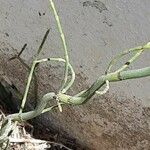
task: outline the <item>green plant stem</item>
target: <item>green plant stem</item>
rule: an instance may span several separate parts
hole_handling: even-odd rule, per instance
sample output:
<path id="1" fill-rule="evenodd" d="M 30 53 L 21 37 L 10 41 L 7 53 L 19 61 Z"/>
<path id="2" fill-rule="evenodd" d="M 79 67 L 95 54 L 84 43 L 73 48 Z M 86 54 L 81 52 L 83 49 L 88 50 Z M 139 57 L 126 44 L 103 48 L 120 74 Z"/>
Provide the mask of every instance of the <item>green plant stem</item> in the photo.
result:
<path id="1" fill-rule="evenodd" d="M 140 50 L 129 60 L 120 68 L 116 71 L 114 72 L 120 72 L 124 70 L 133 62 L 141 55 L 144 50 L 145 49 L 142 49 Z"/>
<path id="2" fill-rule="evenodd" d="M 75 73 L 73 68 L 71 64 L 69 63 L 68 62 L 68 66 L 71 72 L 71 79 L 66 86 L 62 91 L 62 93 L 64 93 L 71 87 L 74 82 L 75 78 Z M 64 59 L 60 58 L 44 58 L 46 59 L 37 60 L 36 63 L 40 63 L 50 61 L 54 61 L 61 62 L 65 63 L 66 61 Z"/>
<path id="3" fill-rule="evenodd" d="M 45 94 L 42 99 L 39 103 L 34 111 L 27 112 L 25 113 L 21 113 L 20 115 L 20 112 L 12 115 L 9 115 L 8 118 L 10 118 L 14 121 L 20 121 L 21 119 L 24 120 L 28 120 L 33 118 L 41 114 L 42 113 L 49 111 L 53 108 L 57 106 L 53 106 L 49 108 L 45 109 L 45 108 L 47 104 L 55 95 L 54 93 L 47 93 L 49 94 Z M 31 81 L 35 66 L 36 66 L 36 64 L 48 61 L 55 61 L 64 62 L 65 64 L 65 60 L 61 58 L 49 58 L 45 59 L 37 60 L 33 61 L 33 63 L 29 76 L 28 80 L 28 84 L 27 86 L 31 85 L 30 84 L 30 80 Z M 75 73 L 71 65 L 69 63 L 69 67 L 71 71 L 72 77 L 71 81 L 70 82 L 66 88 L 66 91 L 69 87 L 69 85 L 71 86 L 75 78 Z"/>
<path id="4" fill-rule="evenodd" d="M 148 67 L 144 68 L 135 70 L 123 71 L 118 73 L 117 71 L 117 73 L 113 72 L 115 73 L 110 73 L 106 75 L 104 75 L 98 78 L 93 84 L 90 88 L 82 92 L 81 92 L 80 96 L 79 93 L 77 97 L 77 95 L 73 96 L 71 96 L 63 94 L 60 93 L 59 96 L 62 102 L 70 104 L 78 105 L 82 104 L 86 102 L 94 95 L 96 91 L 100 89 L 105 83 L 106 80 L 110 81 L 108 82 L 113 82 L 125 80 L 130 79 L 142 78 L 143 77 L 150 76 L 150 67 Z"/>
<path id="5" fill-rule="evenodd" d="M 123 57 L 124 56 L 131 53 L 135 52 L 135 53 L 131 58 L 131 59 L 124 64 L 121 68 L 116 71 L 117 72 L 123 71 L 124 70 L 134 61 L 138 58 L 143 51 L 150 49 L 150 42 L 149 42 L 143 46 L 139 46 L 134 48 L 132 48 L 128 50 L 126 50 L 122 52 L 113 58 L 110 62 L 105 72 L 105 74 L 109 73 L 113 65 L 117 63 L 117 61 Z"/>
<path id="6" fill-rule="evenodd" d="M 142 46 L 138 46 L 140 47 L 136 47 L 135 49 L 124 50 L 126 51 L 122 52 L 114 57 L 110 62 L 105 72 L 105 74 L 109 73 L 113 65 L 117 63 L 117 61 L 123 57 L 124 56 L 131 53 L 131 52 L 135 52 L 141 50 L 142 48 Z"/>
<path id="7" fill-rule="evenodd" d="M 60 102 L 67 104 L 71 104 L 78 105 L 82 104 L 88 101 L 88 99 L 92 97 L 98 89 L 99 89 L 104 85 L 106 80 L 107 80 L 110 82 L 122 81 L 123 80 L 139 78 L 143 77 L 150 76 L 150 67 L 148 67 L 144 68 L 135 70 L 124 71 L 117 73 L 112 73 L 105 75 L 104 75 L 97 79 L 91 87 L 87 90 L 83 92 L 82 93 L 80 96 L 71 96 L 61 93 L 60 93 L 57 95 L 60 100 Z M 57 106 L 54 106 L 50 107 L 47 111 L 45 108 L 48 102 L 52 100 L 56 96 L 55 93 L 47 93 L 49 94 L 45 94 L 40 102 L 35 109 L 35 110 L 19 114 L 20 113 L 10 115 L 6 117 L 6 121 L 9 120 L 15 121 L 19 121 L 28 120 L 33 118 L 41 114 L 42 113 L 46 112 L 49 110 L 51 110 Z M 1 134 L 0 139 L 1 139 L 0 143 L 4 141 L 3 136 L 7 137 L 8 131 L 7 133 L 8 125 L 9 124 L 4 124 L 2 130 L 4 133 L 5 134 Z"/>
<path id="8" fill-rule="evenodd" d="M 26 102 L 27 97 L 29 90 L 29 89 L 31 82 L 34 71 L 35 68 L 37 63 L 36 62 L 37 59 L 40 53 L 47 38 L 49 33 L 50 29 L 48 29 L 45 34 L 41 43 L 38 50 L 33 62 L 31 68 L 28 78 L 27 83 L 24 94 L 22 101 L 21 106 L 19 113 L 22 113 L 23 110 Z"/>
<path id="9" fill-rule="evenodd" d="M 22 101 L 21 106 L 19 113 L 22 113 L 23 110 L 25 105 L 28 93 L 30 85 L 32 78 L 34 70 L 34 69 L 36 65 L 35 60 L 32 64 L 32 65 L 29 76 L 28 75 L 28 79 L 26 87 Z"/>
<path id="10" fill-rule="evenodd" d="M 22 121 L 22 120 L 24 121 L 29 120 L 35 117 L 40 115 L 45 108 L 48 102 L 54 99 L 55 93 L 52 92 L 50 93 L 45 94 L 41 100 L 37 105 L 34 111 L 28 111 L 30 112 L 21 113 L 19 116 L 19 113 L 14 114 L 10 115 L 7 116 L 6 119 L 11 119 L 13 121 Z"/>
<path id="11" fill-rule="evenodd" d="M 57 25 L 58 29 L 58 30 L 60 34 L 61 39 L 64 51 L 65 65 L 65 70 L 64 79 L 62 83 L 62 85 L 60 89 L 60 91 L 64 89 L 62 88 L 65 88 L 67 82 L 68 74 L 69 62 L 69 58 L 68 53 L 67 46 L 65 38 L 61 25 L 59 17 L 56 10 L 55 5 L 53 1 L 54 0 L 49 0 L 51 8 L 52 8 Z"/>

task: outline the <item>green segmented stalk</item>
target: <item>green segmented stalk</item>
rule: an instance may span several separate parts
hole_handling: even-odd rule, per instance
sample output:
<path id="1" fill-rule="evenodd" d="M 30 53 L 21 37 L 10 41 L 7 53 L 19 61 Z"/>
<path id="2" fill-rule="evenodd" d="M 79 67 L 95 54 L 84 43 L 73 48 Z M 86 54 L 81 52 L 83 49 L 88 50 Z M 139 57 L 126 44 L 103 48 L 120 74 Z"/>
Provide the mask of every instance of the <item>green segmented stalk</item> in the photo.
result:
<path id="1" fill-rule="evenodd" d="M 119 70 L 118 68 L 118 72 L 121 71 L 122 71 L 128 67 L 128 65 L 132 63 L 132 62 L 138 58 L 138 55 L 139 57 L 141 53 L 145 50 L 146 50 L 150 49 L 150 42 L 149 42 L 143 46 L 139 46 L 134 48 L 128 49 L 130 50 L 124 50 L 126 51 L 122 52 L 113 58 L 110 62 L 105 72 L 105 74 L 109 73 L 113 65 L 117 63 L 117 61 L 123 57 L 124 56 L 131 53 L 135 52 L 137 53 L 133 55 L 129 61 L 126 61 L 130 63 L 128 64 L 125 64 L 123 68 L 123 65 Z"/>
<path id="2" fill-rule="evenodd" d="M 68 66 L 71 72 L 71 80 L 68 82 L 67 86 L 63 89 L 61 93 L 66 93 L 69 88 L 71 87 L 74 82 L 75 78 L 75 73 L 73 68 L 71 64 L 69 63 L 68 62 Z M 40 63 L 48 61 L 56 61 L 66 63 L 66 61 L 64 59 L 60 58 L 44 58 L 46 59 L 37 60 L 36 63 Z"/>
<path id="3" fill-rule="evenodd" d="M 124 70 L 133 62 L 141 55 L 144 50 L 145 49 L 142 49 L 140 50 L 130 59 L 120 68 L 116 71 L 114 72 L 120 72 Z"/>
<path id="4" fill-rule="evenodd" d="M 64 89 L 66 85 L 68 76 L 69 61 L 68 51 L 66 42 L 65 38 L 61 25 L 59 17 L 56 10 L 55 5 L 53 1 L 54 0 L 49 0 L 51 8 L 52 8 L 56 22 L 57 23 L 58 31 L 59 31 L 62 42 L 63 47 L 64 51 L 64 57 L 66 62 L 65 65 L 65 72 L 64 79 L 62 83 L 62 85 L 60 89 L 60 91 Z"/>
<path id="5" fill-rule="evenodd" d="M 30 86 L 31 82 L 35 67 L 36 67 L 36 62 L 35 62 L 37 59 L 39 55 L 40 54 L 44 44 L 48 36 L 50 29 L 48 29 L 45 34 L 41 43 L 38 50 L 33 62 L 31 68 L 28 78 L 27 83 L 24 94 L 22 101 L 21 106 L 19 113 L 23 113 L 21 112 L 23 111 L 26 101 Z"/>
<path id="6" fill-rule="evenodd" d="M 150 67 L 147 67 L 145 68 L 133 70 L 124 71 L 117 73 L 113 72 L 115 73 L 110 73 L 106 75 L 104 75 L 100 77 L 92 84 L 90 88 L 82 92 L 82 94 L 73 96 L 65 95 L 67 94 L 61 94 L 60 92 L 59 96 L 62 102 L 75 105 L 80 105 L 86 102 L 94 95 L 96 91 L 100 89 L 105 83 L 106 79 L 107 80 L 110 82 L 115 82 L 129 79 L 133 79 L 145 77 L 150 76 Z"/>
<path id="7" fill-rule="evenodd" d="M 48 102 L 54 99 L 55 93 L 52 92 L 50 93 L 45 94 L 41 100 L 37 105 L 35 109 L 32 111 L 21 113 L 22 114 L 16 113 L 17 114 L 8 115 L 6 119 L 11 119 L 13 121 L 26 121 L 31 119 L 41 114 L 42 112 L 45 108 Z"/>

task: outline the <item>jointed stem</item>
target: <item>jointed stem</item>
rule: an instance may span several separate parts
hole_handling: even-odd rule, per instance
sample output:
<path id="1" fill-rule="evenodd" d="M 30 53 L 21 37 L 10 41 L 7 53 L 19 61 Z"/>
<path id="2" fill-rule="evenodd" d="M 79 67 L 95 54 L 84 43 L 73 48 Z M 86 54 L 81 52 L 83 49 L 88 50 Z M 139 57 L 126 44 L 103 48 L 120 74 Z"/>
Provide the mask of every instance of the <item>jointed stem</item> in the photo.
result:
<path id="1" fill-rule="evenodd" d="M 21 107 L 19 113 L 22 113 L 23 110 L 25 105 L 28 93 L 30 85 L 32 78 L 34 70 L 34 69 L 36 65 L 35 61 L 33 61 L 32 65 L 29 76 L 28 75 L 28 79 L 26 87 L 22 101 Z"/>
<path id="2" fill-rule="evenodd" d="M 116 71 L 119 72 L 125 70 L 131 63 L 137 59 L 144 50 L 150 49 L 150 42 L 144 45 L 145 46 L 140 46 L 133 48 L 132 48 L 128 50 L 124 50 L 126 51 L 122 52 L 113 58 L 110 62 L 105 72 L 105 74 L 109 73 L 112 67 L 115 63 L 118 63 L 116 62 L 124 56 L 128 54 L 132 53 L 136 52 L 135 53 L 131 58 L 129 61 L 128 61 L 119 69 Z"/>
<path id="3" fill-rule="evenodd" d="M 25 121 L 29 120 L 41 114 L 45 108 L 48 102 L 54 99 L 55 93 L 51 92 L 46 94 L 45 94 L 39 102 L 36 107 L 35 110 L 27 112 L 22 113 L 20 114 L 18 113 L 7 116 L 7 119 L 11 119 L 13 121 L 23 121 L 21 120 Z M 52 106 L 51 110 L 53 108 Z"/>
<path id="4" fill-rule="evenodd" d="M 74 82 L 75 78 L 75 73 L 73 68 L 69 62 L 68 65 L 68 66 L 71 72 L 71 77 L 72 75 L 71 79 L 68 84 L 62 91 L 62 93 L 64 93 L 71 87 Z M 43 59 L 35 61 L 36 63 L 40 63 L 48 61 L 56 61 L 65 63 L 66 61 L 64 59 L 60 58 L 46 58 L 44 59 Z"/>
<path id="5" fill-rule="evenodd" d="M 22 101 L 21 107 L 19 113 L 21 114 L 24 108 L 26 101 L 29 89 L 33 74 L 34 74 L 34 70 L 36 66 L 37 63 L 35 62 L 37 59 L 39 55 L 46 40 L 49 33 L 50 29 L 48 29 L 44 36 L 39 48 L 33 62 L 31 68 L 28 78 L 27 83 L 24 94 Z"/>
<path id="6" fill-rule="evenodd" d="M 64 51 L 65 65 L 65 72 L 64 79 L 62 85 L 60 89 L 60 91 L 64 89 L 67 83 L 68 74 L 69 62 L 69 58 L 68 53 L 67 46 L 65 38 L 61 25 L 59 17 L 56 10 L 55 5 L 53 1 L 54 0 L 49 0 L 51 8 L 52 8 L 57 25 L 58 29 L 58 30 L 60 34 L 61 38 Z"/>
<path id="7" fill-rule="evenodd" d="M 140 50 L 129 60 L 120 68 L 116 71 L 114 72 L 120 72 L 124 70 L 134 61 L 141 55 L 144 50 L 145 49 L 142 49 Z"/>
<path id="8" fill-rule="evenodd" d="M 145 67 L 147 68 L 138 69 L 134 70 L 124 71 L 118 73 L 116 72 L 110 73 L 106 75 L 100 76 L 91 86 L 91 87 L 84 91 L 79 95 L 71 96 L 64 94 L 60 93 L 59 96 L 62 102 L 75 105 L 80 105 L 86 102 L 94 95 L 96 91 L 100 89 L 105 83 L 105 81 L 114 82 L 130 79 L 142 78 L 143 77 L 150 76 L 150 67 Z"/>

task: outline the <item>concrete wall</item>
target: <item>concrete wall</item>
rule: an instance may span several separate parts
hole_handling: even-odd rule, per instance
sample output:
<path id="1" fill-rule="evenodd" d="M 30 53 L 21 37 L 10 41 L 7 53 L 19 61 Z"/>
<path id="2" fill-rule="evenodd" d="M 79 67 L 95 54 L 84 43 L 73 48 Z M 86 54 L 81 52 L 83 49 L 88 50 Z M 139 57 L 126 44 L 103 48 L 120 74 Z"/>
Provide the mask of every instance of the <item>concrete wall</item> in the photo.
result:
<path id="1" fill-rule="evenodd" d="M 89 0 L 55 0 L 58 11 L 66 38 L 71 62 L 75 69 L 77 76 L 76 82 L 71 92 L 75 93 L 80 90 L 92 84 L 97 77 L 103 74 L 111 58 L 123 50 L 143 44 L 150 41 L 150 8 L 150 0 L 103 0 L 99 1 Z M 149 106 L 150 94 L 149 95 L 150 78 L 148 78 L 111 84 L 110 92 L 103 97 L 96 96 L 83 106 L 67 107 L 61 115 L 59 112 L 53 112 L 48 115 L 42 116 L 51 121 L 51 125 L 65 131 L 83 145 L 85 145 L 92 149 L 139 149 L 147 146 L 150 141 L 149 128 L 150 119 L 148 110 L 144 106 Z M 26 71 L 18 61 L 7 62 L 8 58 L 20 51 L 23 45 L 27 43 L 27 49 L 23 52 L 22 57 L 26 63 L 30 63 L 39 45 L 46 30 L 50 27 L 50 33 L 41 57 L 54 56 L 62 56 L 62 50 L 61 42 L 55 26 L 55 21 L 52 13 L 49 12 L 48 5 L 48 0 L 0 0 L 0 54 L 1 72 L 9 77 L 22 92 Z M 52 65 L 44 65 L 39 68 L 39 95 L 43 95 L 42 91 L 57 90 L 62 78 L 62 66 Z M 150 55 L 148 52 L 141 57 L 139 61 L 133 64 L 130 68 L 138 68 L 150 65 Z"/>

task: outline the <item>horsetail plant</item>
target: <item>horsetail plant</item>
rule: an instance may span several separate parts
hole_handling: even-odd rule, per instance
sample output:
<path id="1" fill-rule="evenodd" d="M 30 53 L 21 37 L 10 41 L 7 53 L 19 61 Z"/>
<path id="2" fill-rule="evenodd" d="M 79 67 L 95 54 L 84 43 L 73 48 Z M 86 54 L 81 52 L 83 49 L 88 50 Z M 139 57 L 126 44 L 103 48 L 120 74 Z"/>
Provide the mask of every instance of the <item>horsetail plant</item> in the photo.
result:
<path id="1" fill-rule="evenodd" d="M 21 106 L 19 113 L 13 114 L 11 114 L 5 117 L 1 128 L 0 137 L 0 142 L 1 146 L 2 146 L 4 142 L 9 141 L 9 137 L 18 121 L 20 122 L 29 120 L 37 116 L 46 112 L 50 111 L 55 108 L 59 108 L 60 112 L 62 111 L 62 105 L 80 105 L 88 101 L 92 96 L 96 94 L 101 95 L 105 94 L 109 89 L 109 86 L 110 82 L 115 82 L 124 80 L 140 78 L 148 76 L 150 76 L 150 67 L 147 67 L 139 69 L 131 70 L 127 70 L 127 67 L 131 64 L 146 50 L 150 49 L 150 42 L 142 46 L 140 46 L 127 50 L 126 50 L 114 57 L 114 58 L 109 64 L 106 70 L 104 75 L 100 76 L 89 88 L 73 96 L 65 94 L 70 88 L 73 84 L 75 79 L 75 73 L 73 68 L 69 61 L 69 58 L 68 51 L 64 34 L 61 25 L 60 20 L 55 7 L 53 0 L 49 0 L 50 7 L 54 14 L 54 15 L 58 29 L 61 38 L 64 51 L 64 59 L 62 58 L 50 58 L 38 59 L 49 32 L 49 30 L 48 29 L 39 48 L 37 52 L 37 54 L 32 63 L 25 90 Z M 65 70 L 64 79 L 62 83 L 62 85 L 58 91 L 58 93 L 50 92 L 44 95 L 37 105 L 35 109 L 32 111 L 27 112 L 23 112 L 29 90 L 30 84 L 34 74 L 35 67 L 39 64 L 45 62 L 50 62 L 53 61 L 60 62 L 65 64 Z M 119 60 L 127 54 L 133 54 L 133 55 L 125 64 L 115 71 L 111 72 L 111 70 L 112 66 L 116 64 Z M 51 106 L 47 108 L 47 104 L 52 100 L 56 100 L 57 101 L 56 105 Z M 69 82 L 68 80 L 68 74 L 69 70 L 71 73 L 71 78 Z M 106 83 L 106 88 L 102 91 L 100 91 L 101 87 L 105 85 Z"/>

